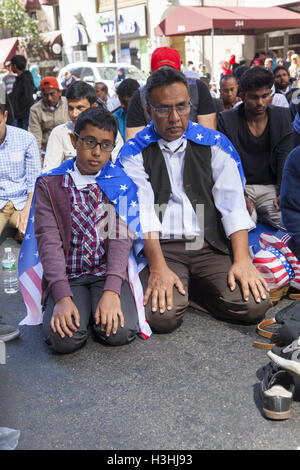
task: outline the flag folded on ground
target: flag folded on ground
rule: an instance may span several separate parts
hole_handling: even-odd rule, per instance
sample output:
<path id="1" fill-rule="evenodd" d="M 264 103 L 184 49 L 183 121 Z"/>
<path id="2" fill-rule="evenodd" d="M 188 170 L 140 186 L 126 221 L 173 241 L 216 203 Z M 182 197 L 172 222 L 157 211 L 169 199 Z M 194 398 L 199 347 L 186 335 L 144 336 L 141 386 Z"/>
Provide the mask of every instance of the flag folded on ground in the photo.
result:
<path id="1" fill-rule="evenodd" d="M 271 290 L 276 290 L 289 284 L 291 286 L 300 289 L 300 263 L 294 254 L 288 246 L 288 243 L 291 237 L 286 230 L 278 230 L 275 234 L 271 234 L 264 232 L 260 234 L 259 242 L 261 249 L 254 254 L 253 263 L 267 282 Z"/>

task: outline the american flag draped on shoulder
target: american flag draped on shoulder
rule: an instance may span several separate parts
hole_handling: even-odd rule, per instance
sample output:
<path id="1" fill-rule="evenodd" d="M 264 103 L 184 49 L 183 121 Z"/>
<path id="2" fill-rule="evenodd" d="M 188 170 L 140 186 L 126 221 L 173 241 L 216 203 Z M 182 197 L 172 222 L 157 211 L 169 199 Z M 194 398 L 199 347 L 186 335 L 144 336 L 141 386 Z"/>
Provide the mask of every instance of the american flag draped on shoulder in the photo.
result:
<path id="1" fill-rule="evenodd" d="M 187 139 L 199 144 L 207 146 L 218 146 L 232 158 L 235 160 L 241 179 L 243 186 L 245 186 L 245 176 L 240 158 L 235 148 L 228 138 L 223 134 L 217 131 L 212 130 L 189 120 L 188 126 L 183 136 Z M 118 157 L 122 160 L 124 158 L 136 155 L 141 152 L 146 147 L 152 143 L 158 141 L 160 138 L 156 132 L 152 120 L 146 127 L 146 128 L 137 134 L 134 139 L 129 139 L 121 149 Z"/>
<path id="2" fill-rule="evenodd" d="M 138 274 L 147 263 L 141 252 L 143 248 L 143 239 L 139 222 L 139 209 L 137 193 L 137 187 L 126 174 L 117 160 L 116 163 L 108 162 L 102 170 L 96 180 L 100 187 L 109 199 L 115 206 L 116 211 L 121 219 L 125 221 L 136 237 L 129 257 L 128 268 L 129 281 L 135 298 L 138 313 L 140 330 L 140 335 L 146 339 L 151 335 L 151 330 L 149 325 L 146 320 L 143 302 L 143 289 Z M 27 310 L 27 317 L 19 324 L 34 325 L 42 323 L 41 296 L 41 282 L 43 271 L 38 252 L 34 229 L 34 214 L 35 192 L 34 193 L 29 218 L 25 235 L 20 251 L 18 267 L 19 273 L 20 287 Z M 51 175 L 62 175 L 74 172 L 74 164 L 75 158 L 65 161 L 61 166 L 50 171 L 40 177 Z"/>

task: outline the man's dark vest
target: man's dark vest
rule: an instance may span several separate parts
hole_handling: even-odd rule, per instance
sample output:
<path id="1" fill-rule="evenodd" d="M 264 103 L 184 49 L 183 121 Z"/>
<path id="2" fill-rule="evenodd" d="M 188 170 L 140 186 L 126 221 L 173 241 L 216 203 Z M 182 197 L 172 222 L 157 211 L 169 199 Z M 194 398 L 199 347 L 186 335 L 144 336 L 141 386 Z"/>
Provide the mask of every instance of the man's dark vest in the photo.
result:
<path id="1" fill-rule="evenodd" d="M 215 206 L 212 194 L 213 182 L 211 164 L 211 148 L 208 146 L 204 146 L 188 140 L 185 155 L 183 178 L 183 184 L 185 192 L 191 203 L 196 213 L 196 204 L 204 204 L 204 238 L 213 247 L 224 253 L 230 253 L 230 244 L 225 234 L 221 221 L 221 215 Z M 167 168 L 163 155 L 157 142 L 151 144 L 142 151 L 145 170 L 149 176 L 149 180 L 153 189 L 156 204 L 160 205 L 167 204 L 171 195 L 171 186 Z"/>

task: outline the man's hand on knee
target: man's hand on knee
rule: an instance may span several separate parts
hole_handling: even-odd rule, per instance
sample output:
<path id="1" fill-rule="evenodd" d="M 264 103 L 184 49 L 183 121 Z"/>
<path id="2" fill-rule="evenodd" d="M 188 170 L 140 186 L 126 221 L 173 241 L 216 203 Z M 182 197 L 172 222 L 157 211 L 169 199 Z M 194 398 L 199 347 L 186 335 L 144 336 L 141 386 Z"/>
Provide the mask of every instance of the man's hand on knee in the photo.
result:
<path id="1" fill-rule="evenodd" d="M 180 294 L 185 295 L 184 285 L 183 284 L 177 275 L 166 266 L 162 267 L 156 268 L 151 268 L 149 277 L 148 281 L 148 285 L 144 297 L 144 304 L 145 306 L 148 302 L 151 294 L 152 298 L 152 311 L 156 312 L 159 307 L 160 313 L 164 313 L 166 309 L 170 311 L 173 307 L 173 290 L 174 286 L 177 288 Z"/>
<path id="2" fill-rule="evenodd" d="M 228 282 L 229 286 L 232 291 L 236 288 L 236 280 L 240 283 L 242 290 L 243 296 L 245 301 L 249 301 L 250 289 L 256 302 L 259 303 L 267 298 L 266 291 L 269 292 L 269 288 L 265 280 L 258 271 L 249 258 L 249 261 L 241 262 L 235 262 L 232 266 L 228 273 Z"/>

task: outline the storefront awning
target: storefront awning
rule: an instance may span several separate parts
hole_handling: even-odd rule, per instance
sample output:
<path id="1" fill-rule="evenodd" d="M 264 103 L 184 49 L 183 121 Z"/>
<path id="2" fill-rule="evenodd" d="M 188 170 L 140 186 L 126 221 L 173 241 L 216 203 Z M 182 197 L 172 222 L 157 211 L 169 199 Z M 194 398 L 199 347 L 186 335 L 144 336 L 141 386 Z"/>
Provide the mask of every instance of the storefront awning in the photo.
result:
<path id="1" fill-rule="evenodd" d="M 41 8 L 40 1 L 38 0 L 20 0 L 20 3 L 24 6 L 27 12 L 38 10 L 42 9 Z"/>
<path id="2" fill-rule="evenodd" d="M 260 30 L 275 30 L 296 28 L 300 28 L 300 14 L 280 7 L 225 7 L 205 7 L 179 6 L 172 11 L 154 30 L 156 36 L 204 35 L 209 35 L 213 33 L 215 35 L 254 35 Z"/>
<path id="3" fill-rule="evenodd" d="M 58 0 L 39 0 L 40 4 L 43 5 L 53 6 L 58 5 L 59 1 L 58 3 Z"/>
<path id="4" fill-rule="evenodd" d="M 16 53 L 18 46 L 18 38 L 13 37 L 15 38 L 9 38 L 0 40 L 0 68 L 4 68 L 5 63 L 10 60 L 11 57 L 16 54 Z"/>
<path id="5" fill-rule="evenodd" d="M 55 59 L 59 60 L 61 59 L 62 49 L 62 35 L 60 30 L 56 30 L 56 31 L 47 32 L 42 34 L 42 37 L 47 47 L 47 48 L 44 52 L 45 58 L 43 59 Z"/>

